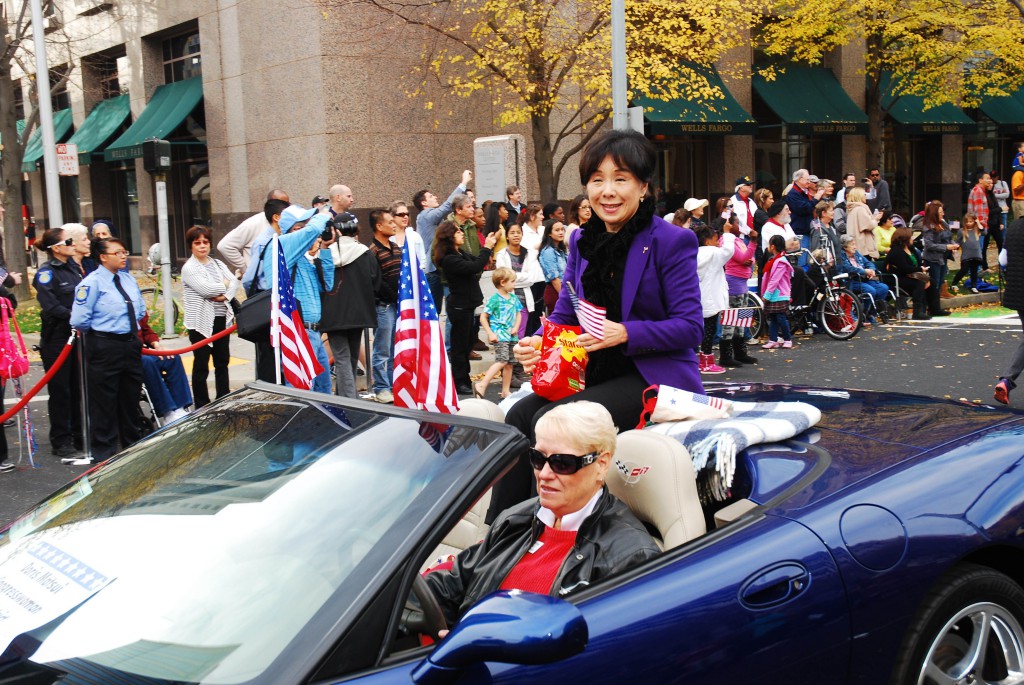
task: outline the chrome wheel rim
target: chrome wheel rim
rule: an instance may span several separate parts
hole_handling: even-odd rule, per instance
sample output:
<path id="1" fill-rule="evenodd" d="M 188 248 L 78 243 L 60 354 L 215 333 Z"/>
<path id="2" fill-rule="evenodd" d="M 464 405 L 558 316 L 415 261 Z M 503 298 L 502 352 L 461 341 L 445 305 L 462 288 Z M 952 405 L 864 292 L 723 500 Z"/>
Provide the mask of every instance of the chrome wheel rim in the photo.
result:
<path id="1" fill-rule="evenodd" d="M 918 685 L 1008 685 L 1024 683 L 1024 632 L 1013 614 L 1000 605 L 984 602 L 971 605 L 961 610 L 946 623 L 932 642 L 926 655 L 917 680 Z"/>

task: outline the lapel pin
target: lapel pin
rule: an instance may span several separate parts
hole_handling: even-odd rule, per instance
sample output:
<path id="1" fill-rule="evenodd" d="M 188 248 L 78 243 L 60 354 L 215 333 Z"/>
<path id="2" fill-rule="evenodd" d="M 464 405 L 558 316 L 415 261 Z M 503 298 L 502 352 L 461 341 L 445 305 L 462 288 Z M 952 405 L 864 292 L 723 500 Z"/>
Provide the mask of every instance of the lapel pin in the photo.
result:
<path id="1" fill-rule="evenodd" d="M 644 246 L 643 249 L 643 253 L 646 254 L 649 249 L 649 247 L 648 246 Z"/>

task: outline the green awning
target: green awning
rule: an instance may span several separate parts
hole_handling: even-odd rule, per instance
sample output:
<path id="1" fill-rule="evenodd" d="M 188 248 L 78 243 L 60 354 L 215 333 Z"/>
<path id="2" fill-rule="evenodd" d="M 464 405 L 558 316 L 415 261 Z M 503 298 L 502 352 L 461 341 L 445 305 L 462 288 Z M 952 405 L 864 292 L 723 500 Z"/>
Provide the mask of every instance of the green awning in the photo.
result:
<path id="1" fill-rule="evenodd" d="M 914 95 L 906 95 L 894 96 L 890 84 L 891 74 L 883 73 L 880 78 L 881 106 L 897 124 L 897 133 L 913 135 L 936 134 L 961 134 L 977 132 L 977 124 L 956 106 L 948 103 L 925 110 L 923 97 Z"/>
<path id="2" fill-rule="evenodd" d="M 752 78 L 753 89 L 786 125 L 789 133 L 799 135 L 863 135 L 867 133 L 868 117 L 848 95 L 830 69 L 797 65 L 787 65 L 784 69 L 777 72 L 774 80 L 770 81 L 756 71 Z"/>
<path id="3" fill-rule="evenodd" d="M 757 131 L 757 123 L 729 92 L 716 69 L 694 64 L 686 64 L 689 68 L 700 72 L 708 81 L 710 85 L 719 87 L 724 98 L 705 103 L 679 99 L 666 101 L 643 97 L 634 98 L 633 105 L 643 107 L 648 134 L 668 136 L 722 134 L 754 135 Z"/>
<path id="4" fill-rule="evenodd" d="M 985 97 L 978 108 L 989 118 L 996 123 L 1000 134 L 1007 135 L 1024 134 L 1024 88 L 1007 96 L 995 97 Z"/>
<path id="5" fill-rule="evenodd" d="M 104 151 L 104 158 L 108 161 L 132 159 L 142 156 L 142 143 L 149 138 L 165 138 L 185 120 L 203 98 L 203 85 L 201 76 L 195 78 L 159 86 L 138 119 Z"/>
<path id="6" fill-rule="evenodd" d="M 78 145 L 79 165 L 86 165 L 91 164 L 93 154 L 99 152 L 104 145 L 123 123 L 130 113 L 130 103 L 128 95 L 120 95 L 113 98 L 99 101 L 82 124 L 68 142 Z"/>
<path id="7" fill-rule="evenodd" d="M 22 172 L 29 173 L 36 171 L 44 153 L 43 148 L 41 128 L 37 127 L 26 144 L 23 157 Z M 56 143 L 64 142 L 72 127 L 72 114 L 70 109 L 64 109 L 53 113 L 54 134 Z"/>

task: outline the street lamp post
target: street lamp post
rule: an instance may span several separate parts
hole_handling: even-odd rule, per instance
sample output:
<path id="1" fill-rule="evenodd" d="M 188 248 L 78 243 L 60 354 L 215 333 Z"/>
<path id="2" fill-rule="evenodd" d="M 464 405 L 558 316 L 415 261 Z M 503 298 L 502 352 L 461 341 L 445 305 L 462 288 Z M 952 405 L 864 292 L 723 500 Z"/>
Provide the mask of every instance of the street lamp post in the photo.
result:
<path id="1" fill-rule="evenodd" d="M 617 130 L 626 130 L 630 128 L 627 107 L 626 45 L 625 34 L 625 0 L 611 0 L 612 77 L 613 128 Z"/>
<path id="2" fill-rule="evenodd" d="M 63 224 L 62 210 L 57 162 L 53 115 L 50 92 L 49 70 L 47 64 L 43 14 L 41 0 L 31 0 L 32 23 L 36 62 L 36 87 L 41 135 L 43 147 L 44 173 L 47 200 L 48 226 L 52 228 Z"/>

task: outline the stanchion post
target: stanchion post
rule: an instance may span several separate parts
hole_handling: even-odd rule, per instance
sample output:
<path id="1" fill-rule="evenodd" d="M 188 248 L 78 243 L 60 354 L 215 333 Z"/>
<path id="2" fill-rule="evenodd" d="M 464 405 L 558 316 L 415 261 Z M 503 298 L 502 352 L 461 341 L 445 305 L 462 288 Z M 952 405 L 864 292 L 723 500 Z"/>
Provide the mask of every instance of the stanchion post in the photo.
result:
<path id="1" fill-rule="evenodd" d="M 366 362 L 365 367 L 367 382 L 367 392 L 372 392 L 373 384 L 374 386 L 372 363 L 372 349 L 370 341 L 369 327 L 364 330 L 364 347 Z"/>
<path id="2" fill-rule="evenodd" d="M 91 435 L 89 419 L 89 410 L 86 361 L 84 351 L 84 338 L 80 330 L 73 332 L 73 339 L 76 349 L 80 377 L 81 405 L 82 416 L 83 448 L 85 458 L 91 459 Z"/>

